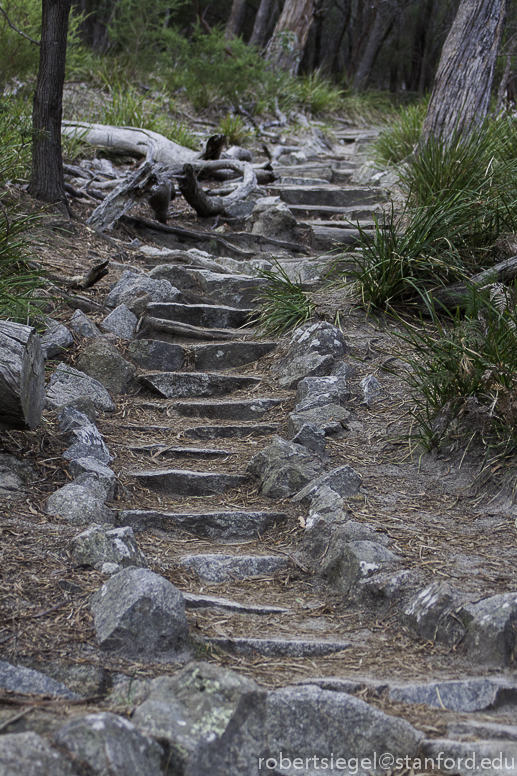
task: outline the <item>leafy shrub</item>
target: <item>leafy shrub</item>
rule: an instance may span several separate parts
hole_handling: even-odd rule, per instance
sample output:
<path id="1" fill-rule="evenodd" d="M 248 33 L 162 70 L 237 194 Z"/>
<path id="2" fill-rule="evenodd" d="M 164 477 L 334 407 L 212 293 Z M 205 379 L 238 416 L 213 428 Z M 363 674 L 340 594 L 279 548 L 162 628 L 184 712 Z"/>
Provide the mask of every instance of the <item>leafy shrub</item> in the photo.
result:
<path id="1" fill-rule="evenodd" d="M 299 78 L 296 83 L 295 92 L 297 99 L 303 108 L 307 109 L 311 114 L 316 115 L 320 113 L 334 111 L 342 108 L 342 99 L 343 91 L 337 87 L 329 80 L 324 77 L 320 70 L 313 73 Z"/>

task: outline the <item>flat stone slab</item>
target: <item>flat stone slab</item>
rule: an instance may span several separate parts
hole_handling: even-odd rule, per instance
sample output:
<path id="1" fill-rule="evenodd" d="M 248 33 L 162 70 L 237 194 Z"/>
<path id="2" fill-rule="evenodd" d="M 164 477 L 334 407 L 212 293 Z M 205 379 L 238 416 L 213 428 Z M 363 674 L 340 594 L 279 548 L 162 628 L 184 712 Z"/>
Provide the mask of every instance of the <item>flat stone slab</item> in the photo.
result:
<path id="1" fill-rule="evenodd" d="M 185 606 L 190 609 L 203 608 L 218 608 L 237 613 L 246 614 L 258 614 L 262 615 L 271 614 L 281 614 L 290 612 L 289 608 L 273 606 L 250 604 L 243 604 L 225 598 L 184 593 Z"/>
<path id="2" fill-rule="evenodd" d="M 205 496 L 223 493 L 231 489 L 237 488 L 249 480 L 246 475 L 236 475 L 219 472 L 202 472 L 179 469 L 166 469 L 162 470 L 156 470 L 129 472 L 129 476 L 140 486 L 172 496 Z"/>
<path id="3" fill-rule="evenodd" d="M 80 697 L 63 684 L 36 670 L 31 669 L 16 665 L 16 666 L 4 661 L 0 661 L 0 688 L 11 692 L 40 694 L 48 696 L 56 696 L 68 698 L 77 698 Z"/>
<path id="4" fill-rule="evenodd" d="M 199 370 L 213 370 L 233 368 L 256 361 L 269 353 L 277 347 L 278 342 L 264 342 L 231 341 L 214 344 L 200 345 L 194 345 L 189 348 L 193 355 L 195 368 Z"/>
<path id="5" fill-rule="evenodd" d="M 258 386 L 261 382 L 260 378 L 236 375 L 224 375 L 217 373 L 195 372 L 157 372 L 141 375 L 139 379 L 141 384 L 156 391 L 165 398 L 179 398 L 193 396 L 219 396 L 252 386 Z"/>
<path id="6" fill-rule="evenodd" d="M 173 447 L 168 445 L 155 443 L 146 445 L 130 445 L 126 448 L 132 452 L 141 453 L 148 453 L 154 457 L 161 456 L 184 457 L 191 457 L 205 459 L 230 456 L 235 454 L 234 452 L 222 449 L 211 448 L 183 447 Z"/>
<path id="7" fill-rule="evenodd" d="M 150 303 L 147 308 L 147 314 L 156 318 L 185 323 L 199 327 L 210 328 L 239 328 L 247 323 L 253 311 L 252 309 L 241 309 L 225 305 L 215 305 L 167 303 Z"/>
<path id="8" fill-rule="evenodd" d="M 517 705 L 517 685 L 503 677 L 474 677 L 463 680 L 439 681 L 422 684 L 410 684 L 390 687 L 389 698 L 409 703 L 424 704 L 432 707 L 446 709 L 459 712 L 473 712 L 496 708 L 503 704 Z"/>
<path id="9" fill-rule="evenodd" d="M 283 656 L 296 657 L 314 657 L 327 655 L 350 648 L 351 642 L 333 641 L 320 641 L 297 639 L 299 640 L 267 638 L 239 638 L 213 637 L 206 641 L 230 653 L 248 655 L 259 654 L 269 657 L 279 657 Z"/>
<path id="10" fill-rule="evenodd" d="M 288 564 L 288 560 L 285 556 L 265 555 L 230 555 L 217 553 L 183 556 L 180 561 L 180 565 L 194 572 L 204 580 L 217 584 L 230 580 L 241 580 L 259 576 L 270 576 L 279 570 L 285 568 Z"/>
<path id="11" fill-rule="evenodd" d="M 130 526 L 136 531 L 151 529 L 160 529 L 164 531 L 173 531 L 182 530 L 200 537 L 223 541 L 228 541 L 255 538 L 262 535 L 268 529 L 286 520 L 287 515 L 281 512 L 259 511 L 223 511 L 197 512 L 164 512 L 153 510 L 123 510 L 116 515 L 116 526 Z"/>
<path id="12" fill-rule="evenodd" d="M 374 204 L 387 201 L 381 192 L 372 192 L 371 187 L 348 187 L 344 188 L 338 185 L 329 184 L 325 186 L 303 186 L 277 185 L 270 190 L 274 193 L 278 193 L 283 202 L 289 205 L 298 205 L 345 207 Z"/>
<path id="13" fill-rule="evenodd" d="M 189 403 L 185 402 L 178 402 L 173 405 L 178 414 L 185 417 L 200 417 L 220 419 L 239 420 L 247 421 L 259 418 L 269 410 L 273 409 L 281 404 L 281 400 L 275 399 L 264 399 L 258 399 L 238 401 L 201 401 Z"/>
<path id="14" fill-rule="evenodd" d="M 244 438 L 251 436 L 267 436 L 277 433 L 280 425 L 278 422 L 274 424 L 248 425 L 201 426 L 187 429 L 183 432 L 185 437 L 195 439 Z"/>

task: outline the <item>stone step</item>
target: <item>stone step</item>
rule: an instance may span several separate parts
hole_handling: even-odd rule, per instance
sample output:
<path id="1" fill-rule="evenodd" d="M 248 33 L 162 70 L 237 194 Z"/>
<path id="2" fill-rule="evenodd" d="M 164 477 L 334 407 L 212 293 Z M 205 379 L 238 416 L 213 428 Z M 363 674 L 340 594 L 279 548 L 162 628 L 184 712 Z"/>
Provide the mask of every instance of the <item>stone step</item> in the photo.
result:
<path id="1" fill-rule="evenodd" d="M 269 638 L 237 638 L 215 637 L 205 640 L 210 644 L 218 647 L 223 650 L 233 654 L 249 655 L 258 654 L 270 657 L 318 657 L 342 651 L 350 647 L 351 642 L 316 640 Z"/>
<path id="2" fill-rule="evenodd" d="M 354 247 L 360 244 L 361 240 L 359 230 L 354 228 L 321 226 L 317 223 L 311 223 L 313 237 L 312 246 L 315 250 L 324 251 L 330 250 L 336 245 L 345 245 Z"/>
<path id="3" fill-rule="evenodd" d="M 290 211 L 302 221 L 306 221 L 309 218 L 324 218 L 328 216 L 337 216 L 343 219 L 348 219 L 352 222 L 365 219 L 371 219 L 374 213 L 381 218 L 383 210 L 381 204 L 372 203 L 370 206 L 360 207 L 361 206 L 340 207 L 317 205 L 303 205 L 289 204 L 288 207 Z"/>
<path id="4" fill-rule="evenodd" d="M 326 183 L 330 182 L 325 179 L 316 178 L 300 177 L 293 175 L 284 175 L 279 179 L 278 183 L 282 185 L 297 186 L 303 186 L 312 185 L 316 186 L 328 184 Z"/>
<path id="5" fill-rule="evenodd" d="M 227 599 L 219 597 L 199 595 L 188 593 L 182 593 L 185 600 L 185 605 L 187 609 L 211 608 L 216 608 L 240 614 L 257 614 L 261 615 L 274 614 L 283 614 L 288 613 L 292 610 L 288 608 L 273 606 L 250 604 L 243 604 Z"/>
<path id="6" fill-rule="evenodd" d="M 262 535 L 269 529 L 280 523 L 286 522 L 287 514 L 280 512 L 235 510 L 231 511 L 181 512 L 165 512 L 154 510 L 122 510 L 116 514 L 115 522 L 117 527 L 130 526 L 136 532 L 151 529 L 157 529 L 167 532 L 185 531 L 196 536 L 222 542 L 229 541 L 254 539 Z"/>
<path id="7" fill-rule="evenodd" d="M 219 396 L 250 387 L 260 385 L 262 379 L 255 377 L 202 372 L 158 372 L 144 374 L 139 377 L 139 383 L 157 392 L 165 398 L 173 399 L 185 397 L 204 396 Z"/>
<path id="8" fill-rule="evenodd" d="M 214 305 L 167 303 L 151 302 L 147 308 L 147 314 L 153 317 L 192 325 L 203 328 L 232 328 L 237 329 L 247 324 L 253 309 L 241 309 L 224 305 Z"/>
<path id="9" fill-rule="evenodd" d="M 155 443 L 150 444 L 138 445 L 128 445 L 125 449 L 131 452 L 137 453 L 147 453 L 151 455 L 155 458 L 159 456 L 184 457 L 191 457 L 205 459 L 230 456 L 236 453 L 228 450 L 214 448 L 180 447 L 175 447 L 163 444 Z"/>
<path id="10" fill-rule="evenodd" d="M 277 347 L 278 342 L 230 341 L 213 344 L 193 345 L 190 349 L 194 359 L 194 367 L 199 370 L 223 370 L 240 366 L 256 361 L 269 353 Z"/>
<path id="11" fill-rule="evenodd" d="M 261 399 L 252 399 L 254 400 L 180 402 L 175 402 L 173 408 L 177 411 L 179 415 L 186 417 L 199 417 L 219 419 L 238 420 L 245 421 L 258 419 L 268 411 L 278 406 L 282 403 L 280 399 Z"/>
<path id="12" fill-rule="evenodd" d="M 185 437 L 193 439 L 245 438 L 251 436 L 268 436 L 278 433 L 280 426 L 279 422 L 274 424 L 230 425 L 221 425 L 201 426 L 187 429 L 182 433 Z"/>
<path id="13" fill-rule="evenodd" d="M 184 497 L 209 496 L 223 493 L 229 490 L 241 487 L 250 479 L 245 475 L 227 474 L 220 472 L 203 472 L 180 469 L 153 470 L 133 471 L 127 473 L 139 487 L 147 488 L 156 492 L 163 493 L 171 497 Z"/>
<path id="14" fill-rule="evenodd" d="M 188 569 L 205 581 L 216 584 L 236 580 L 242 580 L 259 576 L 271 576 L 276 572 L 287 567 L 288 563 L 288 558 L 284 556 L 272 555 L 231 555 L 219 553 L 184 555 L 178 564 Z"/>
<path id="15" fill-rule="evenodd" d="M 195 289 L 200 290 L 219 305 L 235 307 L 244 311 L 256 306 L 255 297 L 269 285 L 267 279 L 244 275 L 218 273 L 186 265 L 181 266 L 173 265 L 164 265 L 155 268 L 149 273 L 150 277 L 167 279 L 172 285 L 181 290 Z"/>
<path id="16" fill-rule="evenodd" d="M 368 187 L 346 187 L 330 184 L 323 186 L 294 186 L 277 184 L 271 188 L 271 192 L 278 195 L 287 205 L 320 207 L 353 207 L 377 204 L 388 200 L 381 190 L 375 191 Z"/>

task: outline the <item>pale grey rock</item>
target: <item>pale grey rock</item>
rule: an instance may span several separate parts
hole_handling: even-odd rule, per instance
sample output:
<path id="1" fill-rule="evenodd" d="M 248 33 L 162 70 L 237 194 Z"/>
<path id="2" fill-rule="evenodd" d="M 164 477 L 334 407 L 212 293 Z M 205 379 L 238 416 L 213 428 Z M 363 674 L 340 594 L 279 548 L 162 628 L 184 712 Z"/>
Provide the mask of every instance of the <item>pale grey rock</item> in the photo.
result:
<path id="1" fill-rule="evenodd" d="M 98 643 L 101 649 L 119 655 L 140 660 L 153 660 L 178 657 L 184 651 L 188 632 L 188 625 L 185 614 L 185 602 L 179 590 L 166 579 L 146 569 L 129 567 L 108 579 L 91 598 L 91 606 Z"/>
<path id="2" fill-rule="evenodd" d="M 517 743 L 511 741 L 503 743 L 499 740 L 493 740 L 461 742 L 448 739 L 434 739 L 422 741 L 420 759 L 425 762 L 425 758 L 432 760 L 447 774 L 458 776 L 479 776 L 480 772 L 484 776 L 507 776 L 516 770 L 517 758 Z"/>
<path id="3" fill-rule="evenodd" d="M 91 377 L 99 381 L 110 392 L 118 394 L 127 393 L 134 381 L 136 370 L 135 366 L 122 357 L 116 347 L 103 338 L 99 338 L 85 348 L 79 355 L 76 361 L 77 368 Z"/>
<path id="4" fill-rule="evenodd" d="M 346 377 L 334 375 L 322 377 L 308 377 L 299 382 L 297 387 L 296 400 L 297 406 L 323 394 L 331 396 L 331 402 L 338 404 L 346 402 L 350 397 L 350 390 Z"/>
<path id="5" fill-rule="evenodd" d="M 60 408 L 57 419 L 60 431 L 64 433 L 74 430 L 90 423 L 95 423 L 98 413 L 92 400 L 88 396 L 83 396 L 75 399 Z"/>
<path id="6" fill-rule="evenodd" d="M 44 357 L 46 360 L 62 354 L 64 350 L 73 344 L 74 340 L 72 335 L 68 328 L 62 324 L 53 322 L 41 337 L 41 343 Z"/>
<path id="7" fill-rule="evenodd" d="M 69 464 L 69 471 L 75 479 L 75 484 L 87 487 L 96 492 L 99 497 L 106 501 L 111 501 L 115 497 L 117 490 L 117 480 L 114 471 L 94 457 L 81 457 L 76 459 L 71 460 Z"/>
<path id="8" fill-rule="evenodd" d="M 82 372 L 64 364 L 60 364 L 52 375 L 47 393 L 47 405 L 52 409 L 58 410 L 64 405 L 69 404 L 76 399 L 84 397 L 89 398 L 93 403 L 96 409 L 108 412 L 114 411 L 115 406 L 108 392 L 101 383 Z"/>
<path id="9" fill-rule="evenodd" d="M 447 727 L 447 735 L 449 739 L 464 740 L 480 739 L 517 741 L 517 725 L 511 725 L 494 722 L 484 721 L 480 721 L 473 719 L 461 720 L 450 723 Z"/>
<path id="10" fill-rule="evenodd" d="M 318 427 L 327 435 L 337 434 L 343 432 L 343 429 L 347 427 L 347 422 L 350 417 L 350 412 L 342 407 L 340 404 L 326 403 L 322 406 L 313 406 L 309 409 L 290 413 L 288 424 L 288 436 L 296 435 L 305 424 L 310 424 Z"/>
<path id="11" fill-rule="evenodd" d="M 326 554 L 319 569 L 319 575 L 338 591 L 346 595 L 361 579 L 369 577 L 378 571 L 393 567 L 400 561 L 399 557 L 382 545 L 369 540 L 350 541 L 346 528 L 338 527 L 333 534 Z"/>
<path id="12" fill-rule="evenodd" d="M 110 308 L 115 308 L 123 304 L 129 307 L 136 298 L 144 292 L 150 296 L 153 302 L 173 302 L 177 300 L 181 297 L 181 292 L 168 281 L 162 278 L 158 279 L 151 277 L 146 274 L 139 274 L 127 269 L 122 275 L 118 282 L 112 288 L 106 299 L 106 306 Z"/>
<path id="13" fill-rule="evenodd" d="M 116 563 L 122 568 L 132 566 L 147 567 L 147 561 L 144 554 L 139 549 L 135 539 L 133 530 L 129 526 L 111 529 L 101 525 L 93 524 L 71 541 L 70 546 L 73 559 L 78 565 L 89 566 L 100 570 L 105 563 Z"/>
<path id="14" fill-rule="evenodd" d="M 215 583 L 220 583 L 235 579 L 242 580 L 257 576 L 271 576 L 288 565 L 288 559 L 284 556 L 260 555 L 232 555 L 211 553 L 207 554 L 188 555 L 181 558 L 180 565 L 189 569 L 208 582 Z"/>
<path id="15" fill-rule="evenodd" d="M 416 569 L 403 569 L 395 572 L 391 571 L 375 573 L 369 577 L 358 580 L 354 593 L 361 601 L 364 597 L 368 602 L 378 606 L 382 606 L 384 610 L 394 606 L 401 608 L 407 603 L 407 599 L 414 595 L 414 590 L 422 585 L 422 574 Z"/>
<path id="16" fill-rule="evenodd" d="M 331 752 L 334 757 L 334 764 L 340 757 L 347 761 L 353 758 L 353 772 L 359 776 L 369 776 L 373 768 L 373 754 L 388 752 L 395 757 L 414 758 L 417 754 L 422 737 L 421 733 L 406 721 L 388 715 L 358 698 L 343 692 L 335 692 L 310 685 L 288 687 L 268 692 L 266 729 L 267 741 L 267 756 L 279 760 L 279 752 L 292 763 L 297 758 L 315 763 L 315 767 L 304 768 L 304 774 L 319 774 L 321 770 L 312 758 L 317 757 L 320 765 L 322 758 L 328 758 Z M 279 772 L 291 775 L 300 771 L 285 765 Z M 330 774 L 347 773 L 341 767 L 327 770 Z"/>
<path id="17" fill-rule="evenodd" d="M 260 379 L 243 375 L 230 375 L 217 373 L 195 372 L 154 372 L 140 376 L 140 382 L 147 387 L 151 388 L 165 398 L 179 398 L 203 396 L 221 396 L 244 388 L 255 387 L 260 384 Z"/>
<path id="18" fill-rule="evenodd" d="M 297 224 L 296 218 L 291 212 L 287 206 L 282 202 L 271 204 L 257 202 L 246 224 L 246 229 L 253 234 L 264 235 L 270 238 L 291 242 L 296 240 Z"/>
<path id="19" fill-rule="evenodd" d="M 251 638 L 243 637 L 237 638 L 216 637 L 208 639 L 210 643 L 232 654 L 250 655 L 259 654 L 269 657 L 291 657 L 295 658 L 312 657 L 319 657 L 343 651 L 351 646 L 350 642 L 327 640 L 276 638 Z"/>
<path id="20" fill-rule="evenodd" d="M 123 568 L 122 566 L 116 563 L 110 562 L 104 562 L 101 567 L 101 573 L 111 576 L 120 572 Z"/>
<path id="21" fill-rule="evenodd" d="M 334 357 L 329 354 L 323 355 L 319 353 L 307 351 L 307 353 L 296 355 L 290 358 L 288 354 L 273 367 L 273 372 L 279 373 L 278 382 L 281 387 L 294 390 L 300 381 L 308 376 L 320 376 L 329 374 L 334 363 Z"/>
<path id="22" fill-rule="evenodd" d="M 125 304 L 122 304 L 117 307 L 102 321 L 101 326 L 102 331 L 112 333 L 124 340 L 133 340 L 138 320 Z"/>
<path id="23" fill-rule="evenodd" d="M 13 734 L 3 734 L 0 738 L 0 776 L 80 776 L 70 761 L 33 731 Z"/>
<path id="24" fill-rule="evenodd" d="M 4 690 L 12 692 L 25 693 L 31 693 L 69 698 L 78 698 L 79 696 L 62 683 L 55 680 L 36 670 L 20 666 L 14 666 L 7 662 L 0 661 L 0 687 Z"/>
<path id="25" fill-rule="evenodd" d="M 327 486 L 344 498 L 355 495 L 358 493 L 362 483 L 362 478 L 353 468 L 347 465 L 343 465 L 316 478 L 303 488 L 294 496 L 293 501 L 300 501 L 303 503 L 311 504 L 313 498 L 317 496 L 322 486 Z"/>
<path id="26" fill-rule="evenodd" d="M 69 324 L 70 328 L 76 333 L 85 338 L 97 338 L 103 336 L 100 330 L 88 317 L 85 313 L 78 309 L 74 313 L 71 318 Z"/>
<path id="27" fill-rule="evenodd" d="M 457 614 L 467 628 L 464 646 L 469 659 L 474 662 L 490 666 L 505 666 L 511 664 L 516 647 L 517 615 L 517 592 L 511 592 L 498 595 L 473 603 L 465 604 Z"/>
<path id="28" fill-rule="evenodd" d="M 137 365 L 146 370 L 175 371 L 180 369 L 183 363 L 185 356 L 185 350 L 181 346 L 157 340 L 142 339 L 129 343 L 127 351 L 129 356 Z"/>
<path id="29" fill-rule="evenodd" d="M 320 427 L 315 424 L 307 423 L 302 425 L 296 435 L 291 439 L 291 443 L 300 445 L 304 447 L 310 452 L 320 457 L 325 456 L 326 442 L 325 432 Z"/>
<path id="30" fill-rule="evenodd" d="M 323 465 L 320 458 L 308 452 L 306 448 L 286 441 L 279 437 L 275 437 L 272 444 L 255 456 L 248 465 L 247 471 L 260 481 L 260 491 L 265 495 L 275 498 L 286 498 L 297 492 L 303 485 L 312 481 L 322 471 Z"/>
<path id="31" fill-rule="evenodd" d="M 82 458 L 94 458 L 102 463 L 107 464 L 115 458 L 110 453 L 104 441 L 102 436 L 95 425 L 90 423 L 74 430 L 71 433 L 73 443 L 68 449 L 63 452 L 63 457 L 72 460 Z"/>
<path id="32" fill-rule="evenodd" d="M 423 704 L 436 708 L 440 708 L 463 713 L 468 713 L 493 709 L 503 705 L 517 705 L 517 684 L 503 677 L 472 677 L 467 679 L 446 681 L 436 681 L 418 684 L 414 683 L 403 685 L 390 685 L 389 698 L 407 703 Z"/>
<path id="33" fill-rule="evenodd" d="M 128 719 L 106 712 L 101 712 L 74 719 L 54 734 L 54 742 L 62 750 L 68 751 L 80 761 L 88 765 L 96 776 L 158 776 L 162 776 L 162 763 L 163 751 L 161 746 L 151 738 L 143 733 Z"/>
<path id="34" fill-rule="evenodd" d="M 279 376 L 279 383 L 282 387 L 295 388 L 302 379 L 313 376 L 325 376 L 329 374 L 333 367 L 336 358 L 344 354 L 348 348 L 346 341 L 340 329 L 327 322 L 305 324 L 294 331 L 287 353 L 273 368 Z"/>
<path id="35" fill-rule="evenodd" d="M 91 488 L 71 483 L 56 491 L 47 499 L 46 510 L 48 514 L 59 516 L 73 524 L 96 523 L 114 523 L 114 513 L 105 506 L 103 500 L 94 493 Z"/>
<path id="36" fill-rule="evenodd" d="M 168 744 L 171 772 L 186 776 L 258 776 L 258 757 L 264 749 L 263 739 L 266 704 L 266 691 L 258 687 L 252 680 L 214 664 L 192 663 L 173 677 L 159 677 L 150 681 L 142 694 L 144 698 L 133 714 L 133 723 L 158 740 Z"/>
<path id="37" fill-rule="evenodd" d="M 360 385 L 363 395 L 363 404 L 366 404 L 369 408 L 379 398 L 382 392 L 382 387 L 376 376 L 369 374 L 360 381 Z"/>
<path id="38" fill-rule="evenodd" d="M 465 628 L 456 613 L 461 602 L 461 598 L 457 591 L 448 583 L 443 581 L 435 581 L 421 591 L 409 601 L 404 611 L 403 616 L 406 626 L 412 629 L 420 638 L 431 641 L 439 641 L 453 646 L 465 635 Z"/>

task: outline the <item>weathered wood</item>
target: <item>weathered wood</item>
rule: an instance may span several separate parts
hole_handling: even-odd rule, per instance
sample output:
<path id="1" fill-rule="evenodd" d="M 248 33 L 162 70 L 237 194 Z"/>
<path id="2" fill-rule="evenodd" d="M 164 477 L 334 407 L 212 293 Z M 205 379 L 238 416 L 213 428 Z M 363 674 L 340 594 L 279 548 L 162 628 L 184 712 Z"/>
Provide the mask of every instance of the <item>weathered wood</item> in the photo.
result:
<path id="1" fill-rule="evenodd" d="M 20 324 L 7 321 L 0 321 L 0 429 L 33 429 L 39 424 L 45 401 L 44 358 L 39 336 L 34 328 Z"/>
<path id="2" fill-rule="evenodd" d="M 207 340 L 229 340 L 241 338 L 247 333 L 252 333 L 236 329 L 218 329 L 212 328 L 208 329 L 188 324 L 157 318 L 150 316 L 145 316 L 145 329 L 150 328 L 156 331 L 160 331 L 194 339 Z"/>
<path id="3" fill-rule="evenodd" d="M 62 134 L 71 137 L 76 137 L 89 144 L 106 147 L 115 148 L 133 155 L 148 157 L 151 152 L 155 162 L 172 166 L 182 164 L 199 158 L 200 153 L 184 147 L 166 138 L 160 134 L 149 130 L 79 122 L 63 121 Z"/>
<path id="4" fill-rule="evenodd" d="M 199 186 L 193 164 L 184 164 L 182 179 L 179 184 L 180 191 L 186 200 L 196 211 L 202 217 L 224 214 L 225 210 L 236 203 L 242 201 L 257 188 L 257 179 L 254 169 L 248 162 L 227 162 L 229 169 L 235 169 L 243 173 L 243 181 L 233 192 L 223 197 L 209 197 Z"/>
<path id="5" fill-rule="evenodd" d="M 107 228 L 129 211 L 135 202 L 147 194 L 158 181 L 157 168 L 151 161 L 147 160 L 126 180 L 118 185 L 103 201 L 94 211 L 86 223 L 100 231 Z"/>
<path id="6" fill-rule="evenodd" d="M 445 288 L 434 291 L 429 295 L 435 302 L 438 308 L 442 307 L 453 311 L 458 308 L 464 308 L 472 287 L 476 286 L 481 287 L 489 283 L 501 282 L 506 283 L 517 278 L 517 255 L 499 263 L 471 277 L 467 283 L 461 282 L 453 284 Z"/>

